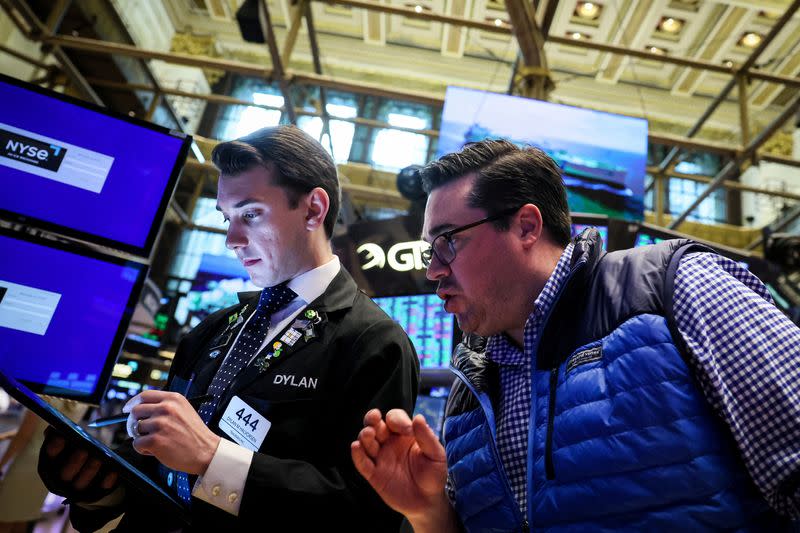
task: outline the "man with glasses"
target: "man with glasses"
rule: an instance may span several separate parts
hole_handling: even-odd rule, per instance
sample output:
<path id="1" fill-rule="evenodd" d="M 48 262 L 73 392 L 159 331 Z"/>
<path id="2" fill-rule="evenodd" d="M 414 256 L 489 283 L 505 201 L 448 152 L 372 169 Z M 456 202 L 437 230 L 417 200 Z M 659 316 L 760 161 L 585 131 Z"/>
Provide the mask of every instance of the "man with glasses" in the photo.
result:
<path id="1" fill-rule="evenodd" d="M 690 240 L 670 240 L 657 245 L 604 254 L 597 230 L 587 230 L 571 241 L 569 212 L 560 169 L 543 151 L 500 141 L 481 141 L 428 165 L 421 173 L 429 193 L 422 237 L 432 245 L 423 258 L 446 310 L 454 314 L 466 336 L 453 355 L 451 366 L 457 377 L 448 402 L 442 446 L 421 416 L 411 419 L 402 411 L 369 411 L 351 450 L 354 464 L 389 506 L 403 513 L 417 532 L 565 530 L 690 531 L 787 531 L 790 519 L 800 516 L 800 330 L 773 306 L 763 284 L 739 265 Z"/>

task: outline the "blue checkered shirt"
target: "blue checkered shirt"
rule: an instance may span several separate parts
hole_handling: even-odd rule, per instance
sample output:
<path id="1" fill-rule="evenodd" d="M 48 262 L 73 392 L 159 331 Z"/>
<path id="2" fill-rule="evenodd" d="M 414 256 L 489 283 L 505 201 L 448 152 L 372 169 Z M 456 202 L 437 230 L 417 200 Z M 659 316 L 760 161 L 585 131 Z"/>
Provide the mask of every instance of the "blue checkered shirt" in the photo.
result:
<path id="1" fill-rule="evenodd" d="M 728 425 L 754 482 L 776 510 L 796 518 L 800 517 L 800 494 L 787 497 L 778 493 L 778 487 L 800 464 L 800 330 L 772 304 L 766 288 L 754 275 L 734 261 L 711 253 L 689 253 L 682 259 L 676 274 L 674 296 L 674 316 L 680 333 L 688 345 L 690 362 L 707 401 Z M 503 465 L 523 514 L 527 513 L 527 440 L 531 395 L 530 386 L 534 346 L 542 332 L 543 322 L 568 276 L 573 247 L 571 243 L 564 251 L 554 271 L 537 299 L 524 328 L 524 346 L 522 351 L 504 335 L 489 337 L 486 355 L 499 365 L 501 390 L 497 419 L 497 441 Z"/>

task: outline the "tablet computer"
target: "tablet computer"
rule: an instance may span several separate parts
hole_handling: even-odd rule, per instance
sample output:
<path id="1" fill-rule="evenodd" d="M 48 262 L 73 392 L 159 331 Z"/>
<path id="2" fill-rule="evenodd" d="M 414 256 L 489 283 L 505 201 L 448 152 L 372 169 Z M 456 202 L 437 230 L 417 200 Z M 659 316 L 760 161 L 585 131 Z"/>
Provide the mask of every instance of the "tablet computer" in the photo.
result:
<path id="1" fill-rule="evenodd" d="M 142 472 L 106 445 L 91 435 L 87 431 L 40 398 L 37 394 L 15 379 L 0 371 L 0 385 L 7 393 L 33 412 L 63 435 L 93 450 L 102 457 L 112 462 L 121 477 L 126 481 L 128 485 L 152 498 L 153 502 L 159 505 L 166 511 L 188 524 L 190 520 L 188 507 L 177 498 L 172 496 Z"/>

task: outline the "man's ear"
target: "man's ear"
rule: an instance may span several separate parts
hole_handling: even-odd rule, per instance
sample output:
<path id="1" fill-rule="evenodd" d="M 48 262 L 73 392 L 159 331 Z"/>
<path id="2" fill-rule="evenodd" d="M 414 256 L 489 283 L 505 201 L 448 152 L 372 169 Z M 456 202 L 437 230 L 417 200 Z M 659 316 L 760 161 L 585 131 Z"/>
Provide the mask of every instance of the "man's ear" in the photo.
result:
<path id="1" fill-rule="evenodd" d="M 311 231 L 324 226 L 324 222 L 330 207 L 330 200 L 326 191 L 320 187 L 316 187 L 309 192 L 306 196 L 304 202 L 306 209 L 306 228 Z"/>
<path id="2" fill-rule="evenodd" d="M 525 248 L 530 247 L 540 240 L 543 230 L 543 221 L 541 213 L 537 206 L 531 203 L 523 205 L 517 213 L 515 222 L 518 226 L 516 229 Z"/>

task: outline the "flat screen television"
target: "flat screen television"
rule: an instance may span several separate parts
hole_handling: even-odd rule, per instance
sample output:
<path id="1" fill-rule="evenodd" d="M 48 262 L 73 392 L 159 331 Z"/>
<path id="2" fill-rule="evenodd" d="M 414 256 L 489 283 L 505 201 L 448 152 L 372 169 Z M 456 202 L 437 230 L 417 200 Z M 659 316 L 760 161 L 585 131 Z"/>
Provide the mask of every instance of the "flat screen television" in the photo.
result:
<path id="1" fill-rule="evenodd" d="M 455 328 L 453 316 L 445 311 L 441 299 L 434 294 L 420 294 L 399 296 L 377 297 L 373 299 L 381 308 L 405 330 L 412 342 L 420 359 L 421 369 L 440 369 L 448 367 L 454 346 Z"/>
<path id="2" fill-rule="evenodd" d="M 203 254 L 195 277 L 188 292 L 179 303 L 176 309 L 175 318 L 181 324 L 187 324 L 193 327 L 209 315 L 216 311 L 238 303 L 238 292 L 257 291 L 262 290 L 252 283 L 247 272 L 237 258 L 232 255 L 221 255 Z"/>
<path id="3" fill-rule="evenodd" d="M 191 137 L 5 76 L 0 74 L 0 190 L 0 217 L 35 226 L 57 233 L 120 250 L 142 257 L 150 257 L 165 211 L 186 158 Z"/>
<path id="4" fill-rule="evenodd" d="M 0 229 L 0 289 L 0 369 L 23 382 L 36 392 L 94 403 L 99 403 L 122 343 L 147 272 L 146 265 L 100 254 L 73 243 L 64 243 Z"/>
<path id="5" fill-rule="evenodd" d="M 648 122 L 643 119 L 589 110 L 537 100 L 457 87 L 448 87 L 441 122 L 437 157 L 461 149 L 465 143 L 491 138 L 502 138 L 520 145 L 533 145 L 547 152 L 561 168 L 563 178 L 568 190 L 568 199 L 571 212 L 596 213 L 629 220 L 642 220 L 644 211 L 644 182 L 647 153 Z"/>

